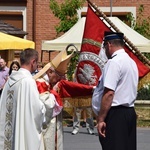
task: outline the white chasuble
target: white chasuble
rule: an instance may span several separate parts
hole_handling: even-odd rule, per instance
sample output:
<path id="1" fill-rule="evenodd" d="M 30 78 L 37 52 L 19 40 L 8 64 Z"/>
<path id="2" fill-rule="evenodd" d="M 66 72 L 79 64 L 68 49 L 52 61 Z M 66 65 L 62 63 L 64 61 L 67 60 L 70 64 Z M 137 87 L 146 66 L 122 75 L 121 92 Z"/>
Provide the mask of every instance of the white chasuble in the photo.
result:
<path id="1" fill-rule="evenodd" d="M 51 120 L 47 126 L 48 127 L 44 130 L 43 131 L 44 138 L 45 150 L 63 150 L 63 132 L 62 117 L 62 111 L 60 114 L 53 118 Z"/>
<path id="2" fill-rule="evenodd" d="M 0 103 L 0 150 L 44 150 L 44 147 L 42 133 L 42 125 L 44 118 L 45 112 L 45 108 L 44 104 L 40 101 L 38 92 L 35 81 L 32 77 L 31 73 L 27 70 L 22 68 L 17 71 L 18 72 L 13 72 L 6 83 L 1 96 Z"/>

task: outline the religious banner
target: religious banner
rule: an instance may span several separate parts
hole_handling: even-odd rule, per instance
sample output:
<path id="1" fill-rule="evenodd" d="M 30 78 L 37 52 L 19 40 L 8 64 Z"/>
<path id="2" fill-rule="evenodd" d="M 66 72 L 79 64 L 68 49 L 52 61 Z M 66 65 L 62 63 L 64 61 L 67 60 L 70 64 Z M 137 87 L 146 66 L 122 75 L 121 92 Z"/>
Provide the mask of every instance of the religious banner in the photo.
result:
<path id="1" fill-rule="evenodd" d="M 89 4 L 88 8 L 83 37 L 81 49 L 77 68 L 76 73 L 76 78 L 78 83 L 80 83 L 88 85 L 93 85 L 93 86 L 97 85 L 97 83 L 101 74 L 101 71 L 105 64 L 107 60 L 103 50 L 102 45 L 104 35 L 104 31 L 111 31 L 111 30 L 101 19 L 93 10 Z M 138 59 L 138 58 L 126 44 L 124 48 L 124 49 L 132 59 L 136 62 L 139 72 L 139 77 L 142 77 L 146 75 L 150 70 L 145 64 Z"/>
<path id="2" fill-rule="evenodd" d="M 86 19 L 84 32 L 83 37 L 81 49 L 77 68 L 76 75 L 77 82 L 80 83 L 88 85 L 97 85 L 99 78 L 101 74 L 101 69 L 103 68 L 106 61 L 106 59 L 104 59 L 105 55 L 104 57 L 100 55 L 100 51 L 102 42 L 103 41 L 104 31 L 109 31 L 109 29 L 99 18 L 94 12 L 90 6 L 88 8 L 87 15 Z"/>

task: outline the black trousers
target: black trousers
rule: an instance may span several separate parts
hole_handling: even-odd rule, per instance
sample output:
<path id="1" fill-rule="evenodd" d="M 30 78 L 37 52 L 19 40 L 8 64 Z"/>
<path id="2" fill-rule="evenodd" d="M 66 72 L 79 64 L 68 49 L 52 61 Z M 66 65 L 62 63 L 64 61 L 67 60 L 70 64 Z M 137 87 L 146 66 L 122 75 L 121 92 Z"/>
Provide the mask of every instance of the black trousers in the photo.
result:
<path id="1" fill-rule="evenodd" d="M 132 106 L 131 108 L 122 106 L 117 106 L 115 107 L 111 107 L 111 109 L 109 111 L 105 121 L 106 123 L 106 138 L 103 138 L 99 136 L 99 139 L 103 150 L 136 150 L 136 114 L 134 109 Z"/>
<path id="2" fill-rule="evenodd" d="M 0 91 L 0 97 L 2 93 L 2 88 Z"/>

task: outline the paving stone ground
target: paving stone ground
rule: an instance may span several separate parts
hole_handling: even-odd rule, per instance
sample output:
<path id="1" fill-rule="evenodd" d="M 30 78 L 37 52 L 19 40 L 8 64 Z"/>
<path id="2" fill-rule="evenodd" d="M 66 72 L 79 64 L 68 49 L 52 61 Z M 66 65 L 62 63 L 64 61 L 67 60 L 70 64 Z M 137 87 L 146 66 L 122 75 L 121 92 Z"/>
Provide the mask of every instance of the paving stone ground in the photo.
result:
<path id="1" fill-rule="evenodd" d="M 101 146 L 98 139 L 96 127 L 95 130 L 95 135 L 89 135 L 87 132 L 86 128 L 82 128 L 81 126 L 79 133 L 77 135 L 73 135 L 71 134 L 72 130 L 72 127 L 64 127 L 64 150 L 102 150 Z M 150 150 L 150 128 L 137 128 L 137 150 Z"/>

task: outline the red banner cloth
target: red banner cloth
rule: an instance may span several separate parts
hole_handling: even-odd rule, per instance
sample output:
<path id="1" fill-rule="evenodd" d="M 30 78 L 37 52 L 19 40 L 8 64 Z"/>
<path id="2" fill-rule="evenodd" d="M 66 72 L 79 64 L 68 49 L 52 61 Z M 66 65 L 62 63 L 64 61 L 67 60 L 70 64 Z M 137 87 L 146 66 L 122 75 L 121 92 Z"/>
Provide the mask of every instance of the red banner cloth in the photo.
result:
<path id="1" fill-rule="evenodd" d="M 61 98 L 73 97 L 92 96 L 93 90 L 93 86 L 84 85 L 79 83 L 68 81 L 64 80 L 61 80 L 58 85 L 59 89 L 59 94 Z"/>
<path id="2" fill-rule="evenodd" d="M 129 48 L 126 44 L 124 48 L 125 50 L 132 59 L 136 62 L 138 69 L 139 73 L 139 77 L 141 78 L 145 76 L 146 74 L 150 72 L 150 69 L 141 61 L 139 59 Z"/>
<path id="3" fill-rule="evenodd" d="M 86 19 L 84 32 L 83 37 L 82 45 L 79 58 L 79 62 L 76 73 L 77 82 L 84 84 L 91 85 L 97 85 L 98 80 L 101 74 L 101 66 L 99 65 L 104 65 L 102 61 L 101 63 L 101 60 L 97 60 L 100 58 L 96 58 L 96 54 L 98 56 L 100 52 L 100 46 L 94 43 L 102 43 L 104 35 L 104 31 L 112 31 L 107 26 L 96 14 L 89 5 L 88 7 L 87 15 Z M 130 49 L 126 44 L 125 49 L 125 50 L 129 55 L 136 63 L 139 71 L 139 77 L 142 77 L 146 75 L 150 70 L 146 65 L 141 62 L 138 58 Z M 95 42 L 89 42 L 93 40 Z"/>
<path id="4" fill-rule="evenodd" d="M 37 88 L 40 94 L 47 92 L 49 92 L 54 95 L 57 102 L 59 106 L 63 106 L 62 99 L 61 99 L 59 94 L 54 90 L 50 90 L 49 87 L 49 85 L 44 81 L 46 80 L 40 79 L 36 80 L 36 82 Z"/>

